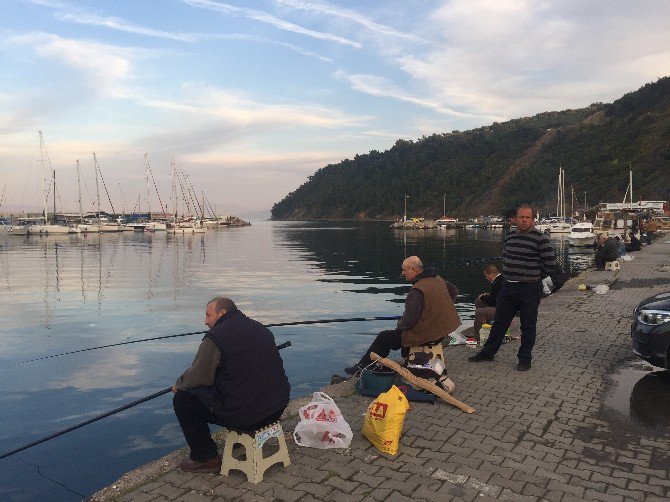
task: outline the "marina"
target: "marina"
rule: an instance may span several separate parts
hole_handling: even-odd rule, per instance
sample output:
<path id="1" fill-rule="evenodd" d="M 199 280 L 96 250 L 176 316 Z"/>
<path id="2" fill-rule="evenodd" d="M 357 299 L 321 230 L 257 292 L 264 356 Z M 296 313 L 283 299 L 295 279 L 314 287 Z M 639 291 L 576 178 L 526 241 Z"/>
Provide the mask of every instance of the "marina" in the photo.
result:
<path id="1" fill-rule="evenodd" d="M 398 274 L 398 265 L 405 256 L 417 254 L 460 288 L 457 307 L 466 326 L 471 323 L 474 297 L 488 287 L 482 275 L 483 261 L 500 256 L 503 231 L 498 229 L 389 230 L 386 223 L 312 223 L 259 221 L 248 227 L 212 230 L 202 234 L 169 234 L 165 232 L 134 232 L 0 237 L 0 286 L 4 300 L 0 308 L 3 317 L 0 394 L 5 404 L 0 415 L 0 451 L 9 450 L 168 386 L 190 363 L 201 337 L 184 337 L 97 350 L 20 364 L 28 360 L 84 348 L 158 336 L 203 331 L 204 303 L 221 293 L 233 297 L 244 312 L 265 324 L 317 319 L 400 315 L 408 287 Z M 168 397 L 163 397 L 3 460 L 0 476 L 0 499 L 12 500 L 24 497 L 42 500 L 78 500 L 113 481 L 123 473 L 176 449 L 184 443 Z M 293 342 L 282 352 L 295 399 L 320 389 L 370 343 L 372 335 L 395 324 L 391 320 L 354 323 L 313 325 L 273 328 L 276 343 Z M 593 252 L 573 253 L 565 239 L 553 241 L 566 268 L 574 274 L 592 265 Z"/>

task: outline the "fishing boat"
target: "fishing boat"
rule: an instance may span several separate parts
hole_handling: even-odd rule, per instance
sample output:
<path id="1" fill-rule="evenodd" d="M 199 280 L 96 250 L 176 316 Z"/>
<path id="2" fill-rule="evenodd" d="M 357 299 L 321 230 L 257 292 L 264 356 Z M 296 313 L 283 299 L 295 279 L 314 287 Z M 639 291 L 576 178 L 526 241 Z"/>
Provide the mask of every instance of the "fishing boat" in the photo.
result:
<path id="1" fill-rule="evenodd" d="M 584 247 L 593 246 L 597 235 L 593 231 L 593 224 L 589 222 L 579 222 L 574 225 L 568 236 L 569 245 L 577 247 Z"/>
<path id="2" fill-rule="evenodd" d="M 436 220 L 436 225 L 439 227 L 456 227 L 458 222 L 458 219 L 444 216 L 445 217 L 440 218 Z"/>

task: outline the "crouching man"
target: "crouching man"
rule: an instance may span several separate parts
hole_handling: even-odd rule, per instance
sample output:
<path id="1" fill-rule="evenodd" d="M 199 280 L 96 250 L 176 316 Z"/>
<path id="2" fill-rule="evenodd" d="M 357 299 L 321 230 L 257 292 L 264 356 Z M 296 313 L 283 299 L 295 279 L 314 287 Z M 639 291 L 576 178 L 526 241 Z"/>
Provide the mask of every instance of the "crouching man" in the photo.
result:
<path id="1" fill-rule="evenodd" d="M 255 431 L 278 420 L 289 402 L 290 386 L 272 332 L 258 322 L 249 318 L 238 310 L 234 302 L 227 298 L 219 297 L 210 301 L 206 307 L 205 323 L 210 329 L 203 338 L 191 367 L 180 376 L 172 387 L 174 410 L 190 450 L 190 456 L 179 464 L 184 471 L 219 472 L 221 465 L 221 457 L 210 434 L 208 423 L 218 424 L 227 428 L 245 431 Z"/>

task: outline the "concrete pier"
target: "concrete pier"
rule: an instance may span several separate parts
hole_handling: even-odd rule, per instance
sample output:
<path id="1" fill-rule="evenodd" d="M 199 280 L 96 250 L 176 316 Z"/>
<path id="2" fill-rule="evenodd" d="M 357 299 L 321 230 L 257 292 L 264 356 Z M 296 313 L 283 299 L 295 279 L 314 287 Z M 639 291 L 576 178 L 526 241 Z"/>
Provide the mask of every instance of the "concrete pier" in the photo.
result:
<path id="1" fill-rule="evenodd" d="M 565 502 L 587 500 L 610 501 L 667 501 L 670 497 L 670 417 L 657 423 L 635 420 L 612 404 L 619 399 L 625 406 L 632 403 L 635 381 L 621 384 L 620 371 L 631 368 L 641 376 L 657 370 L 632 354 L 629 334 L 633 308 L 644 298 L 670 289 L 670 238 L 661 236 L 616 272 L 589 271 L 568 282 L 559 292 L 542 301 L 532 370 L 523 373 L 515 370 L 518 342 L 505 343 L 493 362 L 467 363 L 474 350 L 463 345 L 445 349 L 449 375 L 456 384 L 455 397 L 478 410 L 469 415 L 441 401 L 436 404 L 412 403 L 405 420 L 399 451 L 395 458 L 381 453 L 360 435 L 365 410 L 372 399 L 355 394 L 352 380 L 324 390 L 336 400 L 355 434 L 349 450 L 321 450 L 299 447 L 289 441 L 292 466 L 270 468 L 261 484 L 251 485 L 239 471 L 226 476 L 180 472 L 175 466 L 188 452 L 184 449 L 124 476 L 117 483 L 92 496 L 91 500 L 210 502 L 217 500 L 310 502 L 316 500 L 349 501 L 455 501 L 492 500 Z M 283 423 L 284 431 L 293 431 L 298 419 L 295 413 L 309 398 L 293 402 Z M 577 290 L 577 284 L 609 284 L 610 291 L 603 295 Z M 665 396 L 670 401 L 670 379 L 665 379 Z"/>

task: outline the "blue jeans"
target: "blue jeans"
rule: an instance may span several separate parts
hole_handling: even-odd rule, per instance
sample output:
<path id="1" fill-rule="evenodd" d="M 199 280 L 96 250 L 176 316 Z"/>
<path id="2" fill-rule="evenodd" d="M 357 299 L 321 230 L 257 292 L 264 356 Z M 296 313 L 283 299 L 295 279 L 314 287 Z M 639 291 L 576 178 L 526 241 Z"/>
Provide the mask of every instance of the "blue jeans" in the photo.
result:
<path id="1" fill-rule="evenodd" d="M 521 282 L 511 282 L 504 280 L 497 298 L 495 314 L 489 338 L 481 350 L 482 355 L 493 357 L 499 349 L 503 341 L 505 334 L 515 315 L 519 314 L 521 326 L 521 341 L 518 353 L 518 359 L 520 363 L 531 363 L 532 357 L 532 351 L 536 338 L 536 324 L 539 304 L 542 296 L 542 286 L 541 281 Z"/>

